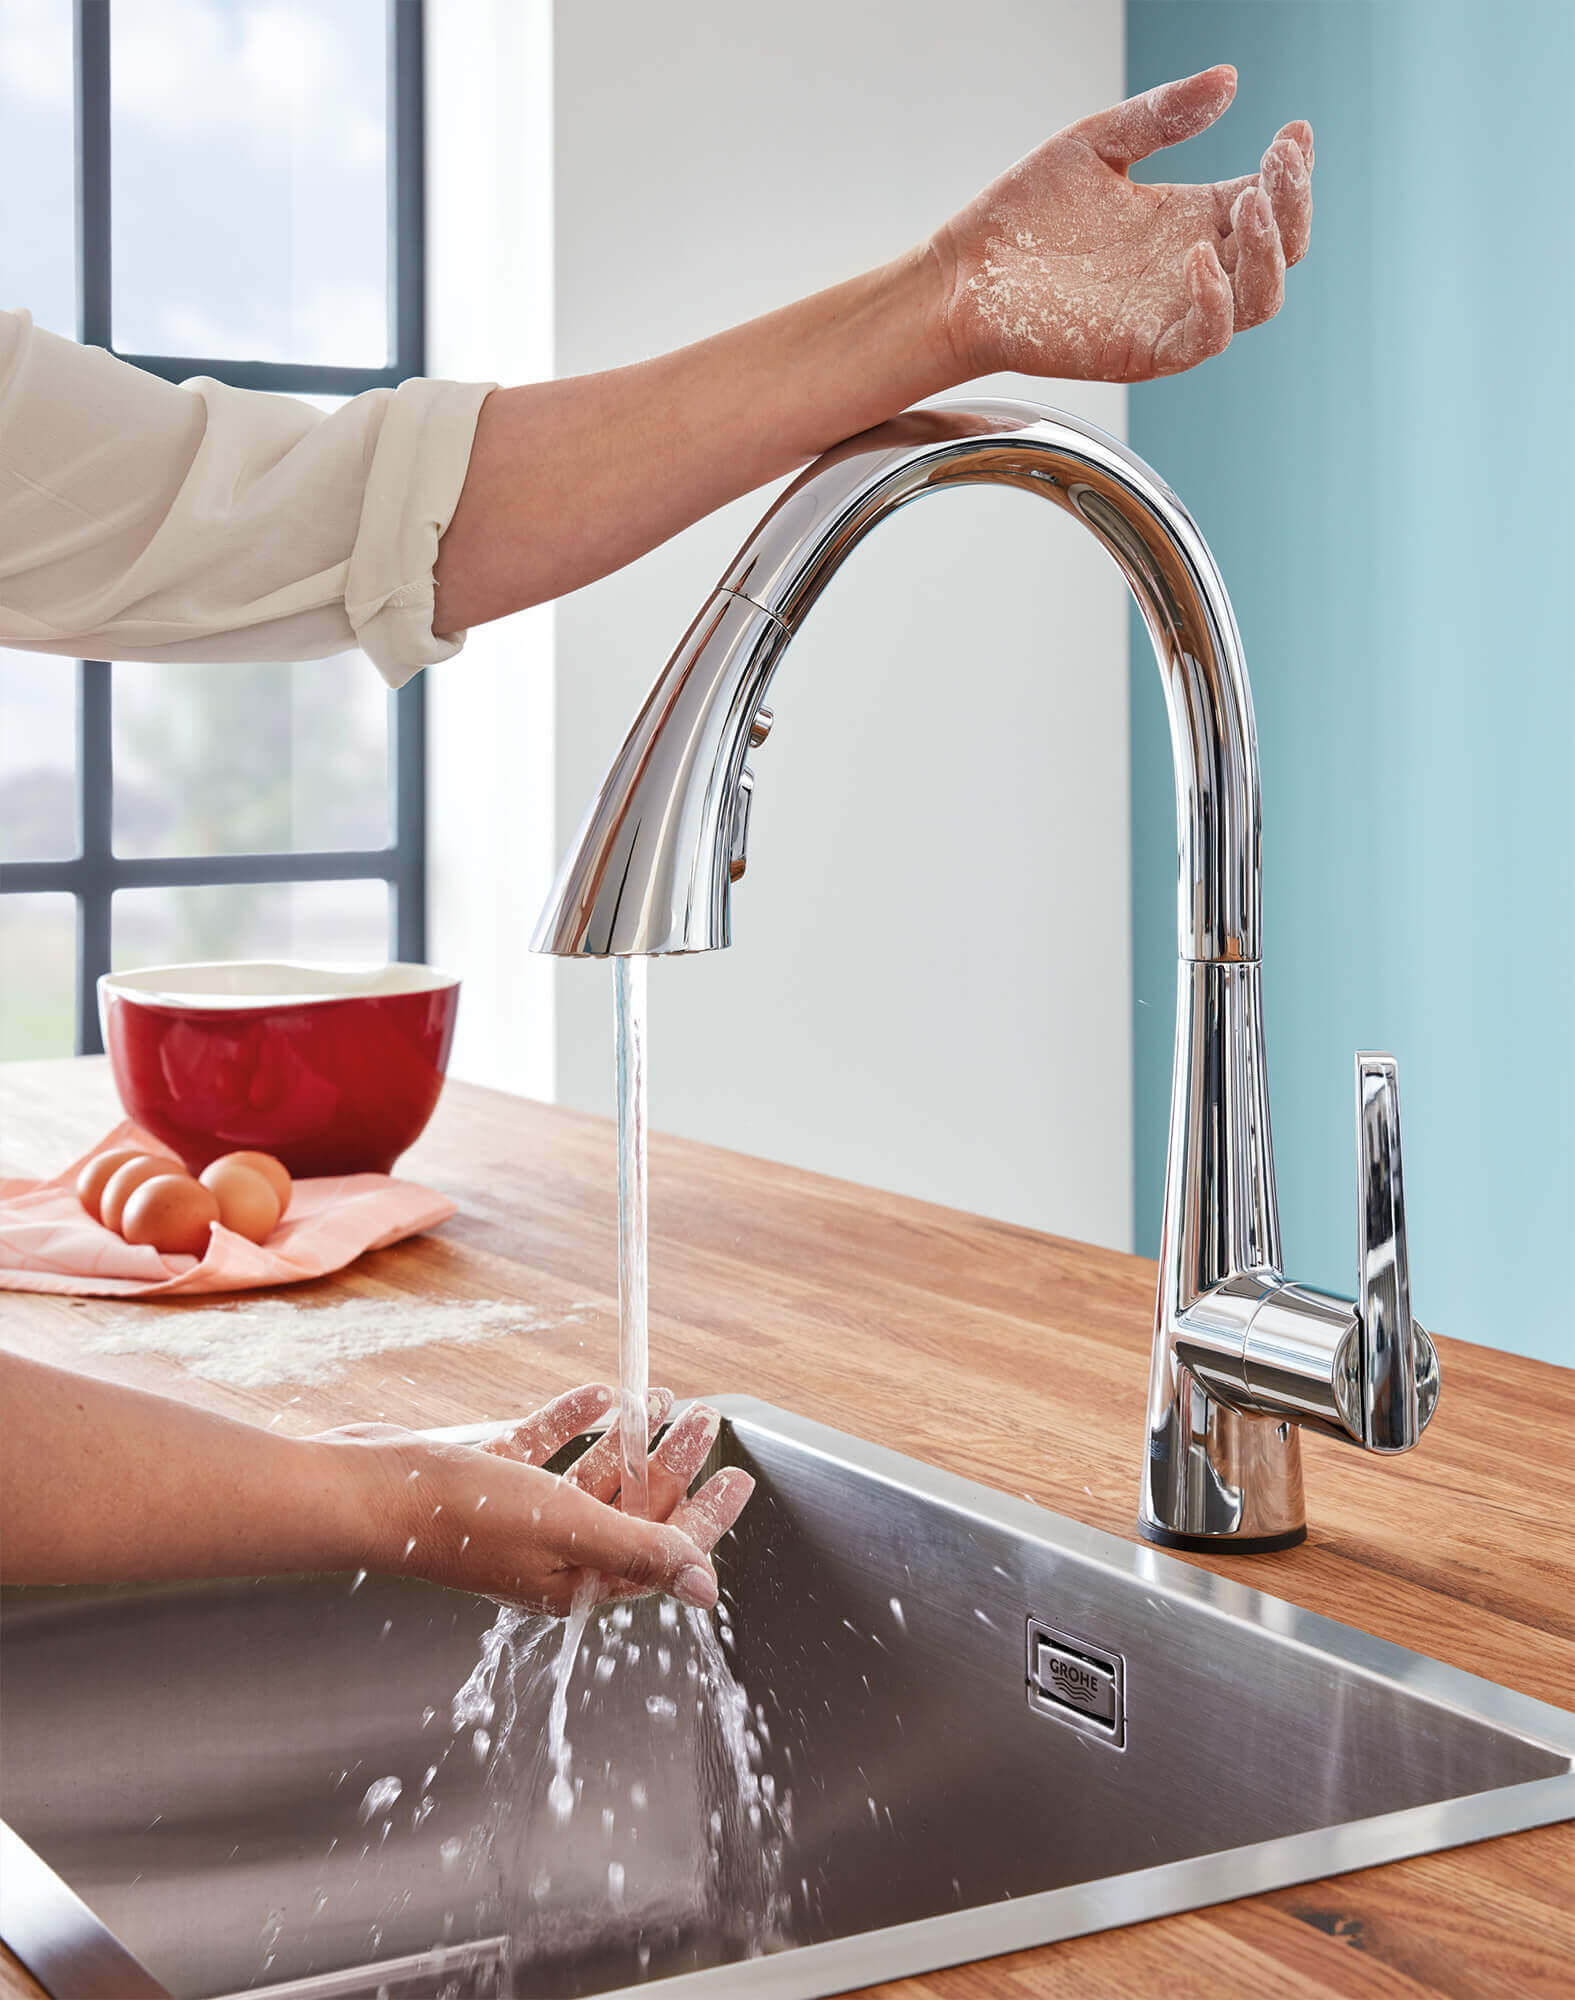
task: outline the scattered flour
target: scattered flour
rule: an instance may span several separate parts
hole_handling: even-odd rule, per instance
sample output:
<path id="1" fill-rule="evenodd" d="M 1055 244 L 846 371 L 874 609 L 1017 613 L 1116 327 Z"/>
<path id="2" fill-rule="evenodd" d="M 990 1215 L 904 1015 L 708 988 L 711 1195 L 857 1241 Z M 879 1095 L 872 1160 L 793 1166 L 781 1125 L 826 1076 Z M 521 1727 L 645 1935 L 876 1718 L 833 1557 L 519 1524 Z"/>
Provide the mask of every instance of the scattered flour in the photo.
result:
<path id="1" fill-rule="evenodd" d="M 329 1306 L 307 1307 L 274 1299 L 203 1309 L 143 1308 L 138 1314 L 112 1322 L 86 1344 L 91 1351 L 109 1354 L 154 1353 L 174 1359 L 196 1376 L 240 1387 L 329 1382 L 349 1363 L 374 1354 L 446 1341 L 472 1343 L 579 1321 L 590 1308 L 589 1302 L 575 1302 L 565 1312 L 536 1308 L 509 1301 L 421 1301 L 406 1299 L 356 1299 Z"/>

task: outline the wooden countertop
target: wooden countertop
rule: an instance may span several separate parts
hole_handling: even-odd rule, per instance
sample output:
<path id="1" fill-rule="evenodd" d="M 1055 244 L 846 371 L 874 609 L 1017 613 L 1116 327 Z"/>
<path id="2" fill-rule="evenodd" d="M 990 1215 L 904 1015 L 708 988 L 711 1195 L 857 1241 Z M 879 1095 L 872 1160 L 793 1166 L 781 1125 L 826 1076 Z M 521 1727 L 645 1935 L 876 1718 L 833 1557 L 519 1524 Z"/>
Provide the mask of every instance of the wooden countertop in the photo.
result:
<path id="1" fill-rule="evenodd" d="M 747 1391 L 1133 1540 L 1154 1275 L 1152 1263 L 656 1134 L 651 1141 L 652 1374 L 682 1394 Z M 581 1320 L 478 1345 L 430 1345 L 404 1364 L 387 1352 L 350 1366 L 331 1385 L 247 1391 L 205 1381 L 160 1358 L 84 1356 L 85 1335 L 126 1305 L 6 1293 L 0 1319 L 8 1346 L 301 1433 L 376 1414 L 410 1425 L 446 1424 L 525 1410 L 565 1386 L 616 1370 L 615 1158 L 610 1125 L 584 1115 L 454 1083 L 403 1171 L 455 1197 L 461 1213 L 430 1236 L 363 1259 L 351 1273 L 307 1287 L 316 1299 L 400 1294 L 596 1304 Z M 1444 1339 L 1445 1396 L 1420 1450 L 1386 1463 L 1311 1437 L 1305 1441 L 1310 1541 L 1291 1553 L 1207 1561 L 1205 1566 L 1565 1708 L 1575 1709 L 1575 1600 L 1568 1542 L 1575 1520 L 1575 1372 Z M 1565 1824 L 882 1987 L 882 2000 L 975 2000 L 984 1995 L 1518 1995 L 1575 1991 L 1575 1827 Z M 46 1174 L 88 1148 L 120 1115 L 102 1060 L 0 1068 L 0 1172 Z M 0 1996 L 37 1996 L 42 1990 L 2 1951 Z"/>

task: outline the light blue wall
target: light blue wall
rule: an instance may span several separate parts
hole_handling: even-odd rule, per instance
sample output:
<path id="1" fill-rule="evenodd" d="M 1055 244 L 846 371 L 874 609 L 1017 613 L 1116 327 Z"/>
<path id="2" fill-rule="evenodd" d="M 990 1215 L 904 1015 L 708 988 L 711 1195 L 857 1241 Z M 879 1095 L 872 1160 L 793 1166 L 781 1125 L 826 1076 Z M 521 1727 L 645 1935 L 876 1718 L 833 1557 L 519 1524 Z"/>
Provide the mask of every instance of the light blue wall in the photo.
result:
<path id="1" fill-rule="evenodd" d="M 1265 965 L 1273 1111 L 1286 1256 L 1292 1275 L 1349 1291 L 1353 1282 L 1352 1049 L 1389 1046 L 1400 1058 L 1414 1295 L 1422 1318 L 1445 1333 L 1575 1364 L 1575 693 L 1570 597 L 1575 556 L 1575 7 L 1567 0 L 1128 0 L 1129 89 L 1229 59 L 1241 71 L 1239 98 L 1222 126 L 1174 155 L 1176 179 L 1243 172 L 1283 120 L 1306 115 L 1317 132 L 1315 244 L 1280 317 L 1192 375 L 1132 393 L 1131 440 L 1186 498 L 1218 556 L 1237 609 L 1252 673 L 1264 779 Z M 1173 1018 L 1173 801 L 1161 702 L 1135 627 L 1132 716 L 1138 1245 L 1157 1246 Z"/>

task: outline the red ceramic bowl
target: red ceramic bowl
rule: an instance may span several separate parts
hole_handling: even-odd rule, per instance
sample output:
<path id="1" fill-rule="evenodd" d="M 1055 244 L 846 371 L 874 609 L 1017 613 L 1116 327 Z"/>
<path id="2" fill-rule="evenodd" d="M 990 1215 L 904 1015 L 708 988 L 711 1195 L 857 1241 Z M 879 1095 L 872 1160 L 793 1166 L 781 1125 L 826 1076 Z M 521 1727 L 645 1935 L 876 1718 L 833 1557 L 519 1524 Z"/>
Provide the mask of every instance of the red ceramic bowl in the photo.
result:
<path id="1" fill-rule="evenodd" d="M 396 963 L 376 968 L 261 962 L 234 962 L 170 966 L 106 975 L 99 980 L 100 1015 L 115 1082 L 127 1114 L 173 1150 L 194 1174 L 223 1153 L 238 1150 L 268 1151 L 298 1178 L 388 1170 L 424 1129 L 440 1093 L 456 1023 L 458 978 L 422 965 Z"/>

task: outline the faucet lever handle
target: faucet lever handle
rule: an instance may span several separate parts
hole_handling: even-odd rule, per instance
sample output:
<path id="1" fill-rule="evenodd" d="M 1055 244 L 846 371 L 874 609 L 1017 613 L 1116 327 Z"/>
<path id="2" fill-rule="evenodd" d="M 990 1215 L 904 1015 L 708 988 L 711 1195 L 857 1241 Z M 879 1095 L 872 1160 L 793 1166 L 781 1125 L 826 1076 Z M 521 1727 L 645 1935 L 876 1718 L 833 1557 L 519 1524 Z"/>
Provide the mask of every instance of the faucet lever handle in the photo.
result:
<path id="1" fill-rule="evenodd" d="M 1361 1321 L 1361 1414 L 1364 1443 L 1371 1449 L 1390 1453 L 1414 1446 L 1437 1396 L 1438 1372 L 1432 1341 L 1412 1318 L 1404 1198 L 1397 1063 L 1389 1053 L 1359 1052 L 1356 1057 L 1356 1098 L 1358 1177 L 1358 1248 L 1357 1303 Z"/>

